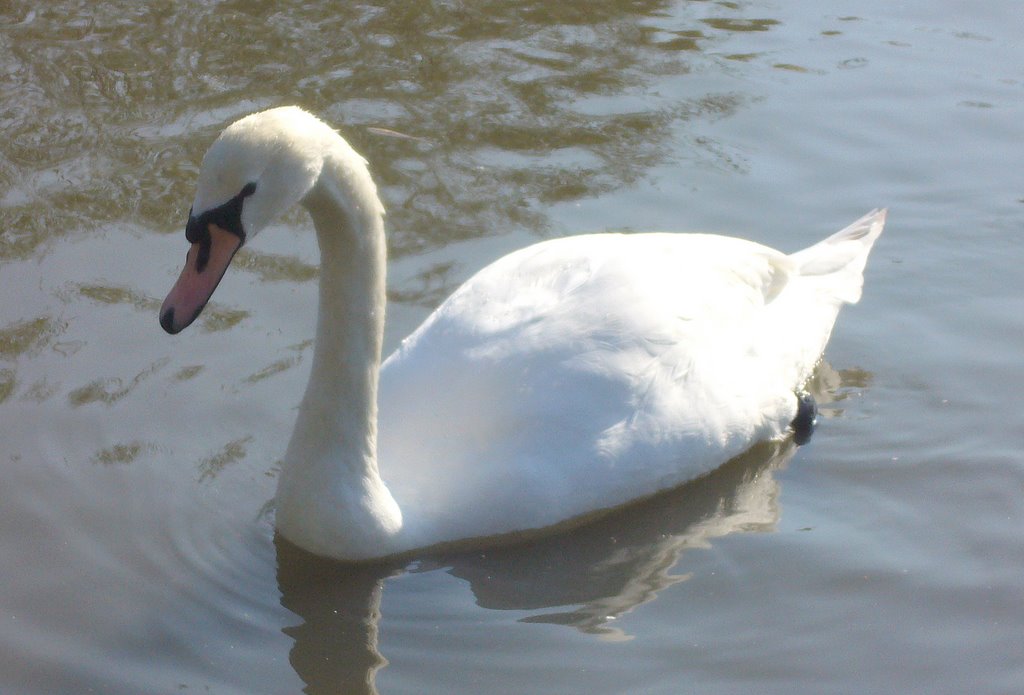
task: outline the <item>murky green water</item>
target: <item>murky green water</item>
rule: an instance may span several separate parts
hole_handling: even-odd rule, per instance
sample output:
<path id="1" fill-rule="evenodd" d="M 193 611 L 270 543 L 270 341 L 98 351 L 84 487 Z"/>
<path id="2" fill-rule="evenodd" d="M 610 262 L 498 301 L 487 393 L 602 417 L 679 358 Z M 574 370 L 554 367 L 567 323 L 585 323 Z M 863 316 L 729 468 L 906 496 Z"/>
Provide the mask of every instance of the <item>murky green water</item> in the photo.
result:
<path id="1" fill-rule="evenodd" d="M 549 3 L 7 3 L 0 7 L 0 557 L 0 689 L 5 693 L 679 693 L 1012 693 L 1024 690 L 1024 448 L 1019 341 L 1024 332 L 1024 180 L 1021 175 L 1024 74 L 1019 9 L 1015 2 L 829 2 L 788 6 L 748 2 L 569 2 Z M 338 126 L 371 163 L 389 213 L 389 348 L 463 279 L 492 259 L 538 238 L 606 229 L 724 231 L 794 251 L 880 204 L 891 207 L 890 223 L 869 264 L 864 300 L 841 316 L 817 388 L 827 416 L 807 448 L 761 447 L 695 484 L 575 531 L 524 546 L 380 567 L 345 568 L 275 545 L 268 501 L 310 364 L 317 278 L 316 242 L 305 215 L 296 212 L 239 257 L 197 329 L 172 339 L 159 330 L 156 313 L 186 250 L 182 232 L 201 154 L 224 125 L 247 112 L 298 102 Z"/>

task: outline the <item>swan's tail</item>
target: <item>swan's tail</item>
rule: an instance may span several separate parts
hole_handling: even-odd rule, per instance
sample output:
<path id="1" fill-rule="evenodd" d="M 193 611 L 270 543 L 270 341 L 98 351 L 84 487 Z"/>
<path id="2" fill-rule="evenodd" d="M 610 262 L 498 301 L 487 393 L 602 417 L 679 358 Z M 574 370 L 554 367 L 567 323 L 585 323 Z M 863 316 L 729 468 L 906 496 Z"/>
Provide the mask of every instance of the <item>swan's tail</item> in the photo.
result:
<path id="1" fill-rule="evenodd" d="M 870 250 L 884 228 L 887 209 L 876 209 L 823 241 L 789 256 L 799 275 L 818 279 L 820 289 L 842 302 L 855 303 L 860 299 L 863 282 L 863 272 Z"/>

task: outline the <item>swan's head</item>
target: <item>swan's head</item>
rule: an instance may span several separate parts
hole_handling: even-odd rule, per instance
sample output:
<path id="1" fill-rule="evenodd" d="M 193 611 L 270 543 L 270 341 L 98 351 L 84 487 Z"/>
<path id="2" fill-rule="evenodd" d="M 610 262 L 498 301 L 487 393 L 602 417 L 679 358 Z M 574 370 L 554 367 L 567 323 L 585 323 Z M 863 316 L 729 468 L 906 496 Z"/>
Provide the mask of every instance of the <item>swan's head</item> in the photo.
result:
<path id="1" fill-rule="evenodd" d="M 186 227 L 186 237 L 190 245 L 182 273 L 160 309 L 160 324 L 168 332 L 174 334 L 185 328 L 199 315 L 223 276 L 237 250 L 280 214 L 303 199 L 319 178 L 327 148 L 341 139 L 331 128 L 315 117 L 296 107 L 282 107 L 250 115 L 237 121 L 224 130 L 204 156 L 195 197 Z"/>

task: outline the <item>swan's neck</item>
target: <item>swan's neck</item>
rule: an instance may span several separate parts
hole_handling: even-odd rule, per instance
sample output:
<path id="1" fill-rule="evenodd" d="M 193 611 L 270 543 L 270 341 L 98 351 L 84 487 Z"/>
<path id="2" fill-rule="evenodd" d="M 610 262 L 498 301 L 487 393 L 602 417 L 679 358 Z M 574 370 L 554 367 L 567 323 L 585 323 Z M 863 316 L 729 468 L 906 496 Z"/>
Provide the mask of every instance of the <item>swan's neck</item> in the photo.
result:
<path id="1" fill-rule="evenodd" d="M 326 555 L 377 556 L 388 550 L 401 527 L 401 513 L 379 475 L 376 458 L 377 392 L 384 318 L 386 250 L 382 207 L 365 166 L 342 153 L 326 160 L 319 180 L 304 200 L 316 228 L 321 255 L 318 320 L 311 375 L 282 468 L 277 497 L 277 526 L 284 536 L 307 549 Z"/>

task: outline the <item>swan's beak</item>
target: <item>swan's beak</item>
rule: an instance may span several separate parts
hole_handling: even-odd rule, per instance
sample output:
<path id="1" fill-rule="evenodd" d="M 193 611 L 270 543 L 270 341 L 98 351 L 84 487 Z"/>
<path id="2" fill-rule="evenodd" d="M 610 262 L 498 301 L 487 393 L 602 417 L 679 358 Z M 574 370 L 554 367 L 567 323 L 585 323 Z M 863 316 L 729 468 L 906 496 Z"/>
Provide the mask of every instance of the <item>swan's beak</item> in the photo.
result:
<path id="1" fill-rule="evenodd" d="M 185 265 L 177 281 L 167 296 L 160 310 L 160 324 L 169 334 L 176 334 L 192 323 L 200 314 L 219 283 L 238 248 L 242 245 L 242 238 L 211 223 L 207 225 L 209 235 L 191 245 L 187 253 Z"/>

